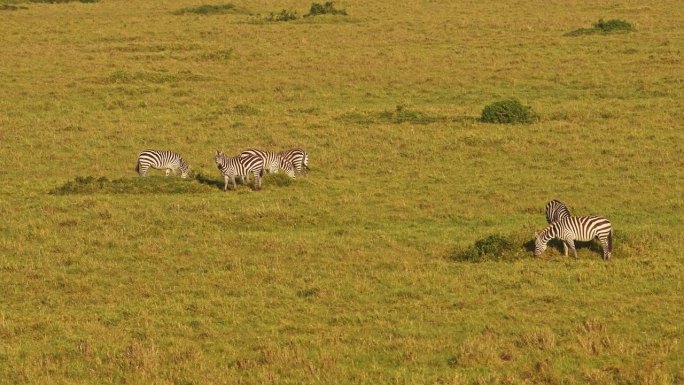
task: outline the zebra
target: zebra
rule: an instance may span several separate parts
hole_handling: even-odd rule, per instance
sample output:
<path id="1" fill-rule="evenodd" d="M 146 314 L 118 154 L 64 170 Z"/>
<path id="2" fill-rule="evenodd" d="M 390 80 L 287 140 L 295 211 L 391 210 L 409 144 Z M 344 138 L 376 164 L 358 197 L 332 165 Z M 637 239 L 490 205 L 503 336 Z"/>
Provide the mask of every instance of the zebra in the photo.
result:
<path id="1" fill-rule="evenodd" d="M 261 176 L 263 175 L 264 167 L 264 162 L 261 157 L 248 155 L 243 157 L 226 157 L 221 150 L 216 150 L 215 161 L 224 178 L 224 191 L 227 191 L 228 181 L 232 181 L 233 189 L 236 189 L 236 185 L 235 176 L 240 175 L 244 181 L 250 172 L 254 174 L 255 181 L 254 186 L 255 190 L 259 190 L 261 187 Z"/>
<path id="2" fill-rule="evenodd" d="M 283 170 L 286 174 L 292 178 L 295 178 L 295 173 L 294 166 L 291 161 L 287 161 L 284 156 L 280 153 L 271 152 L 254 149 L 246 149 L 240 155 L 240 157 L 249 156 L 260 156 L 264 161 L 264 171 L 271 173 L 276 173 L 280 170 Z"/>
<path id="3" fill-rule="evenodd" d="M 545 210 L 547 223 L 550 224 L 558 221 L 564 218 L 571 216 L 570 212 L 567 206 L 559 200 L 553 199 L 546 204 L 546 208 Z M 567 243 L 563 240 L 563 247 L 564 255 L 568 255 L 568 247 Z"/>
<path id="4" fill-rule="evenodd" d="M 181 172 L 181 178 L 187 178 L 189 171 L 189 166 L 179 154 L 171 151 L 155 150 L 148 150 L 143 151 L 139 154 L 135 170 L 141 177 L 145 177 L 149 168 L 165 170 L 165 175 L 168 176 L 172 171 L 174 175 L 179 168 Z"/>
<path id="5" fill-rule="evenodd" d="M 603 253 L 603 259 L 607 260 L 611 258 L 612 248 L 612 226 L 609 220 L 603 217 L 597 216 L 584 216 L 578 217 L 568 216 L 547 226 L 539 235 L 535 234 L 535 249 L 534 254 L 536 257 L 541 255 L 546 248 L 549 241 L 554 238 L 558 238 L 564 241 L 572 250 L 575 258 L 577 258 L 577 253 L 575 248 L 574 241 L 590 241 L 597 237 L 602 245 Z M 564 255 L 567 256 L 567 248 Z"/>
<path id="6" fill-rule="evenodd" d="M 278 153 L 288 162 L 292 163 L 296 171 L 301 174 L 309 170 L 308 163 L 308 155 L 306 151 L 300 148 L 296 148 L 285 151 Z"/>

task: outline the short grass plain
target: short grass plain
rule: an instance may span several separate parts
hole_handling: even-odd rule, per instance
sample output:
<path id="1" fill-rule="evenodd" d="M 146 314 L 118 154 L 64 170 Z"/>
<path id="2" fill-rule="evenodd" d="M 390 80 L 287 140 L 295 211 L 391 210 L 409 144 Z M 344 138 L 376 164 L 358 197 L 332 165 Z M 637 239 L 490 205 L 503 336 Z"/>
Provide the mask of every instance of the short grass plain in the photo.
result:
<path id="1" fill-rule="evenodd" d="M 345 1 L 334 4 L 348 12 L 274 23 L 268 16 L 284 9 L 306 14 L 310 1 L 237 1 L 222 12 L 192 13 L 197 6 L 228 4 L 173 0 L 46 4 L 0 0 L 0 341 L 0 384 L 674 384 L 684 382 L 684 221 L 684 69 L 684 14 L 678 1 L 402 1 Z M 544 225 L 543 205 L 553 197 L 565 201 L 575 215 L 604 214 L 615 225 L 614 259 L 602 262 L 595 246 L 580 248 L 578 260 L 563 257 L 555 247 L 535 259 L 523 246 Z M 286 186 L 267 179 L 261 192 L 242 186 L 224 193 L 212 156 L 217 148 L 233 154 L 249 147 L 278 150 L 301 146 L 309 152 L 311 172 Z M 141 182 L 133 171 L 138 151 L 147 148 L 171 149 L 182 153 L 196 175 L 189 180 L 165 179 L 159 172 Z M 460 262 L 450 257 L 491 234 L 517 239 L 524 257 L 508 261 Z M 477 121 L 485 104 L 516 97 L 540 116 L 530 125 L 494 125 Z M 590 26 L 600 18 L 628 20 L 636 32 L 572 37 L 565 33 Z M 74 191 L 68 189 L 86 179 L 92 188 Z"/>

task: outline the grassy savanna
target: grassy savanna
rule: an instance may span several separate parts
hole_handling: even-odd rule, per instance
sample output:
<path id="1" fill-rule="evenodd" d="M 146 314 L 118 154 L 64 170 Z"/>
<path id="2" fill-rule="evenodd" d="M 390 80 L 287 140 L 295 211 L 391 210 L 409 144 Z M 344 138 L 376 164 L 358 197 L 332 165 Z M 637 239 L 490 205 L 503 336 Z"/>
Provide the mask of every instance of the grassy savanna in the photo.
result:
<path id="1" fill-rule="evenodd" d="M 311 2 L 98 1 L 49 4 L 0 0 L 0 122 L 0 283 L 0 383 L 15 384 L 471 384 L 672 384 L 684 382 L 684 252 L 684 129 L 683 12 L 679 1 L 453 2 L 409 1 L 346 1 L 334 4 L 348 15 L 319 15 L 281 23 L 268 17 L 284 10 L 306 15 Z M 554 246 L 537 259 L 526 249 L 535 230 L 544 228 L 544 204 L 554 197 L 566 202 L 574 214 L 608 216 L 615 228 L 613 260 L 602 262 L 597 243 L 579 249 L 579 260 L 563 257 Z M 311 172 L 286 186 L 268 177 L 261 192 L 243 186 L 225 193 L 212 157 L 217 148 L 233 155 L 248 147 L 277 150 L 303 146 L 309 153 Z M 192 165 L 193 178 L 167 180 L 159 170 L 142 182 L 133 171 L 138 152 L 146 148 L 177 150 Z M 502 99 L 517 99 L 537 113 L 533 123 L 506 125 L 481 123 L 482 107 Z M 511 257 L 474 263 L 454 257 L 477 242 L 492 236 L 512 240 Z M 626 20 L 635 27 L 630 33 L 565 36 L 568 32 L 591 25 L 601 18 Z"/>

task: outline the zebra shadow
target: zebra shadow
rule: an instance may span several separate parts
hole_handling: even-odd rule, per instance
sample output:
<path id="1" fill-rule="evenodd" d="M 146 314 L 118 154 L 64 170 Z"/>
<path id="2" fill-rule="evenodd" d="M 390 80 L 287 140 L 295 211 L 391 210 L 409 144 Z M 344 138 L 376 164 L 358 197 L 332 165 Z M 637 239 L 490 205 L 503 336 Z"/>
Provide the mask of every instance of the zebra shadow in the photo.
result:
<path id="1" fill-rule="evenodd" d="M 215 179 L 204 176 L 201 172 L 195 175 L 195 179 L 198 183 L 207 185 L 215 187 L 223 191 L 224 185 L 224 179 Z M 254 189 L 254 181 L 252 180 L 247 183 L 239 176 L 236 179 L 236 185 L 245 185 L 250 187 L 250 188 Z M 230 182 L 228 185 L 228 190 L 233 190 L 232 184 Z"/>
<path id="2" fill-rule="evenodd" d="M 195 177 L 195 179 L 198 183 L 207 185 L 215 187 L 221 190 L 223 190 L 224 185 L 222 180 L 218 180 L 206 177 L 201 173 L 197 173 L 194 177 Z"/>

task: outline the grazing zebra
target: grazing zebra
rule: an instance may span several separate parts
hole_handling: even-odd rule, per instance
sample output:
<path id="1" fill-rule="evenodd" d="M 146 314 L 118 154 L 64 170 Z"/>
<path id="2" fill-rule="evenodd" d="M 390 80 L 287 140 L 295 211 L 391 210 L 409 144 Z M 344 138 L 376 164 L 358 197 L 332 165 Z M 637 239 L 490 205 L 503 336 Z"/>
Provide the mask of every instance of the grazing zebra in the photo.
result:
<path id="1" fill-rule="evenodd" d="M 295 172 L 294 167 L 291 161 L 287 161 L 284 156 L 280 153 L 271 152 L 254 149 L 246 149 L 240 155 L 240 157 L 249 156 L 260 156 L 264 161 L 264 171 L 271 173 L 276 173 L 280 170 L 283 170 L 286 174 L 292 178 L 295 178 Z"/>
<path id="2" fill-rule="evenodd" d="M 306 151 L 302 149 L 297 148 L 289 150 L 278 153 L 286 160 L 286 161 L 292 163 L 296 171 L 301 174 L 309 170 L 308 163 L 308 155 Z"/>
<path id="3" fill-rule="evenodd" d="M 576 259 L 577 253 L 575 248 L 574 241 L 590 241 L 597 237 L 602 245 L 603 253 L 603 259 L 610 259 L 612 250 L 612 226 L 608 219 L 598 216 L 589 216 L 575 217 L 569 216 L 552 223 L 539 234 L 535 236 L 535 247 L 534 256 L 540 256 L 546 248 L 549 241 L 554 238 L 562 239 L 572 250 Z M 567 256 L 567 248 L 564 255 Z"/>
<path id="4" fill-rule="evenodd" d="M 181 169 L 181 178 L 187 178 L 189 171 L 189 167 L 182 157 L 178 154 L 172 151 L 150 150 L 145 150 L 139 154 L 135 170 L 141 177 L 145 177 L 148 169 L 150 168 L 165 170 L 165 175 L 168 176 L 170 172 L 176 173 L 177 169 Z"/>
<path id="5" fill-rule="evenodd" d="M 566 205 L 559 200 L 553 199 L 547 203 L 546 208 L 546 219 L 548 224 L 556 222 L 564 218 L 571 216 L 570 212 Z M 563 247 L 564 255 L 568 255 L 568 247 L 567 243 L 563 240 Z"/>
<path id="6" fill-rule="evenodd" d="M 254 186 L 255 190 L 259 190 L 261 187 L 261 177 L 263 174 L 264 166 L 264 162 L 261 157 L 249 155 L 242 157 L 227 157 L 221 151 L 217 150 L 215 157 L 215 161 L 224 178 L 224 191 L 227 191 L 228 181 L 232 181 L 233 189 L 236 189 L 236 185 L 235 176 L 240 175 L 244 181 L 250 172 L 254 174 L 255 181 Z"/>

